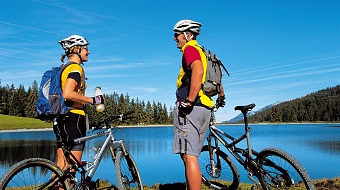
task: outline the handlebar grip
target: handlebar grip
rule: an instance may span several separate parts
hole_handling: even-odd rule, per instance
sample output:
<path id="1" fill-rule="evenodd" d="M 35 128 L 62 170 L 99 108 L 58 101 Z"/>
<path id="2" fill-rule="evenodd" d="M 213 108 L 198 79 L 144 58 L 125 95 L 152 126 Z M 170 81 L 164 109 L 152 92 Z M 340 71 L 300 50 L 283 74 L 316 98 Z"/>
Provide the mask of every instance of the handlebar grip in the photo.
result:
<path id="1" fill-rule="evenodd" d="M 109 123 L 113 122 L 112 121 L 120 118 L 121 121 L 124 117 L 124 120 L 126 116 L 135 112 L 134 110 L 129 110 L 131 111 L 128 111 L 122 114 L 118 115 L 113 115 L 104 120 L 104 122 L 107 128 L 108 126 L 109 128 Z"/>
<path id="2" fill-rule="evenodd" d="M 102 124 L 104 124 L 104 122 L 96 122 L 89 124 L 90 128 L 90 129 L 94 128 L 94 130 L 101 129 L 102 128 Z"/>

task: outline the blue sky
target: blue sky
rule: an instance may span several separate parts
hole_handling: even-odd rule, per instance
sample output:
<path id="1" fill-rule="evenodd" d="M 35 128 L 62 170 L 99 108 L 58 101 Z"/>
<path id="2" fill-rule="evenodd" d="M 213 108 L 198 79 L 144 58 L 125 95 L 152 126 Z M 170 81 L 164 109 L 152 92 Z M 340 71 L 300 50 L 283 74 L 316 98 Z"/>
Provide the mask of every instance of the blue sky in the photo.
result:
<path id="1" fill-rule="evenodd" d="M 181 19 L 191 19 L 203 23 L 201 34 L 198 37 L 198 42 L 218 55 L 232 76 L 224 76 L 223 82 L 227 97 L 225 106 L 216 113 L 217 121 L 229 120 L 238 114 L 233 108 L 237 105 L 253 103 L 257 105 L 256 110 L 273 103 L 300 97 L 312 92 L 340 84 L 340 1 L 333 0 L 318 1 L 314 0 L 306 1 L 286 0 L 238 1 L 221 0 L 211 1 L 162 1 L 158 0 L 90 1 L 42 0 L 1 0 L 0 5 L 0 72 L 1 86 L 14 84 L 17 88 L 21 83 L 27 89 L 36 79 L 39 84 L 42 73 L 46 70 L 61 63 L 59 58 L 63 52 L 58 41 L 72 34 L 78 34 L 86 37 L 90 42 L 89 49 L 91 53 L 84 67 L 88 81 L 87 95 L 93 96 L 95 86 L 101 86 L 105 93 L 122 93 L 141 100 L 161 102 L 169 108 L 175 104 L 175 84 L 181 60 L 181 54 L 173 40 L 173 26 Z"/>

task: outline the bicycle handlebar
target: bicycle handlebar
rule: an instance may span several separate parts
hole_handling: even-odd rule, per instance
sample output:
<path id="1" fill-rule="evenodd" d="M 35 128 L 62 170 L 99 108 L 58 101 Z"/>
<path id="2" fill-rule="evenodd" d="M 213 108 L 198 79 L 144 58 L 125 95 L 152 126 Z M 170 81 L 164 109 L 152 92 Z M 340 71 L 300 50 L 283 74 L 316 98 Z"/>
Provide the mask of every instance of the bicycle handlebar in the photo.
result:
<path id="1" fill-rule="evenodd" d="M 128 111 L 122 114 L 116 115 L 114 114 L 105 119 L 104 120 L 104 121 L 99 122 L 95 122 L 91 124 L 90 125 L 90 126 L 96 128 L 93 130 L 100 129 L 101 129 L 103 124 L 105 124 L 106 129 L 111 127 L 110 124 L 112 121 L 116 120 L 120 122 L 124 120 L 125 119 L 127 119 L 131 117 L 126 117 L 129 115 L 135 112 L 134 110 L 129 110 L 131 111 Z"/>

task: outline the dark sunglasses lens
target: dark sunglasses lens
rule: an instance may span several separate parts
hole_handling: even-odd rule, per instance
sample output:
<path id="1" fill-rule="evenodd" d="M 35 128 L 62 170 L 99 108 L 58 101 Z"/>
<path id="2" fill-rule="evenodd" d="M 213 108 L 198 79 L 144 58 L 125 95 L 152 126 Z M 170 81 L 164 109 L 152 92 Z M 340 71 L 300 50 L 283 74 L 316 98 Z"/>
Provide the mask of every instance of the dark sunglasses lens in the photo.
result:
<path id="1" fill-rule="evenodd" d="M 179 33 L 175 33 L 174 36 L 176 39 L 180 34 Z"/>

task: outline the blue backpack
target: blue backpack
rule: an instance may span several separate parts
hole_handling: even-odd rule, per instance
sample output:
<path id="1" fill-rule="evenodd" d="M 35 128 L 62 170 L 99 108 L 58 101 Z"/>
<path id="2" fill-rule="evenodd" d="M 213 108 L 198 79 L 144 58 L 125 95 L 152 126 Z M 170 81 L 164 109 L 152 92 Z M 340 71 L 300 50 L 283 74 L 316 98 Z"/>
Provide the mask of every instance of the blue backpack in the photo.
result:
<path id="1" fill-rule="evenodd" d="M 41 82 L 38 93 L 38 98 L 36 102 L 36 110 L 38 114 L 38 118 L 42 120 L 52 120 L 52 119 L 66 114 L 69 110 L 65 103 L 65 99 L 63 98 L 61 84 L 61 75 L 63 71 L 68 65 L 73 64 L 77 64 L 73 62 L 63 63 L 60 67 L 55 67 L 45 72 L 42 77 Z"/>

